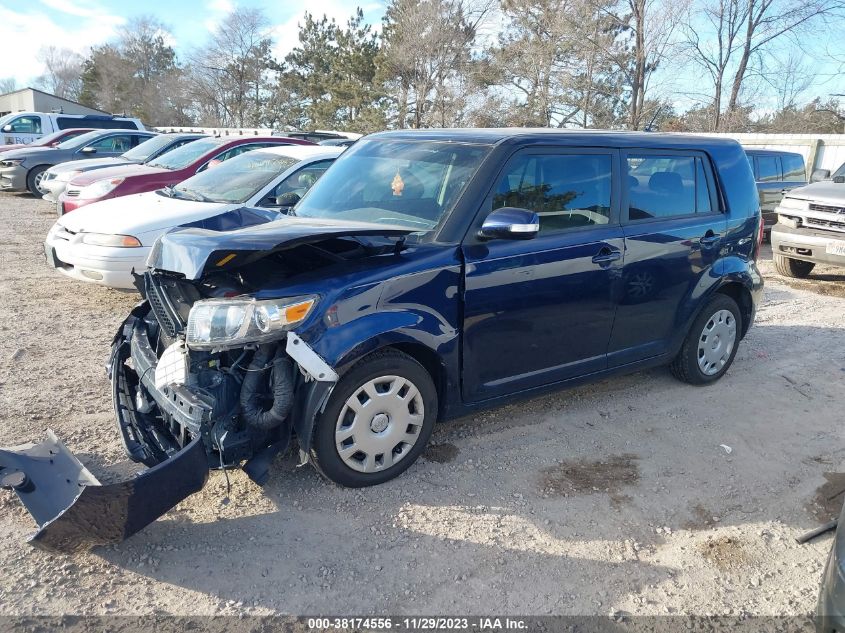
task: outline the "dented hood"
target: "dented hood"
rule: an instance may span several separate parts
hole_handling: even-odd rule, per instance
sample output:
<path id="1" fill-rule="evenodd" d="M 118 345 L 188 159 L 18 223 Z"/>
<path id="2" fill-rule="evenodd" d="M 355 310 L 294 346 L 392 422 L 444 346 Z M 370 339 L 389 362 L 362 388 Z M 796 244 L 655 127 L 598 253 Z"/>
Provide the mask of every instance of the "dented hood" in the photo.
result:
<path id="1" fill-rule="evenodd" d="M 146 264 L 152 269 L 181 273 L 188 279 L 199 279 L 208 268 L 233 268 L 254 261 L 273 252 L 336 237 L 361 236 L 404 236 L 419 230 L 401 226 L 364 222 L 284 216 L 269 222 L 261 210 L 242 208 L 220 215 L 202 227 L 186 225 L 164 235 L 156 242 Z M 232 230 L 219 230 L 233 222 L 242 227 Z"/>

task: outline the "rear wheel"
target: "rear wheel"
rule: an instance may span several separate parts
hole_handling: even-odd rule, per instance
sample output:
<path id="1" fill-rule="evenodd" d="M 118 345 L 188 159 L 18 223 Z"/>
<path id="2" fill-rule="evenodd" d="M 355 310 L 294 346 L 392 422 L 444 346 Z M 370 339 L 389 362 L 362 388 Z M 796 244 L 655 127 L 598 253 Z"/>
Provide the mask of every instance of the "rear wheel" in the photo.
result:
<path id="1" fill-rule="evenodd" d="M 383 483 L 403 473 L 422 453 L 431 435 L 437 415 L 437 394 L 433 381 L 425 368 L 409 356 L 397 350 L 385 350 L 370 355 L 359 362 L 340 379 L 324 411 L 317 420 L 311 454 L 317 469 L 329 479 L 344 486 L 361 487 Z"/>
<path id="2" fill-rule="evenodd" d="M 806 278 L 815 267 L 815 263 L 786 257 L 782 255 L 775 254 L 773 259 L 777 272 L 785 277 L 796 278 Z"/>
<path id="3" fill-rule="evenodd" d="M 672 372 L 679 379 L 690 384 L 699 385 L 709 384 L 717 380 L 728 370 L 736 355 L 742 323 L 739 309 L 734 299 L 722 294 L 716 294 L 711 299 L 694 322 L 678 354 L 671 365 Z"/>
<path id="4" fill-rule="evenodd" d="M 48 167 L 41 165 L 43 166 L 38 166 L 30 170 L 27 176 L 27 188 L 33 196 L 40 197 L 46 194 L 47 190 L 41 190 L 40 187 L 41 182 Z"/>

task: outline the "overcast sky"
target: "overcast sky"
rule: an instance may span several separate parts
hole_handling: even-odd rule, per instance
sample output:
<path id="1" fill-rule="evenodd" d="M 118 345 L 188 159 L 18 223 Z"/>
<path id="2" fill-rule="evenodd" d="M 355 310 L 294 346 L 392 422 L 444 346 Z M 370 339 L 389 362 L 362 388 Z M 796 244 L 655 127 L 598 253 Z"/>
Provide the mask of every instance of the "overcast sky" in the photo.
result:
<path id="1" fill-rule="evenodd" d="M 0 0 L 0 42 L 4 46 L 0 59 L 0 78 L 13 77 L 20 86 L 30 86 L 43 69 L 37 58 L 39 49 L 46 45 L 69 48 L 85 54 L 90 47 L 108 41 L 130 17 L 142 13 L 155 16 L 170 29 L 174 37 L 172 44 L 182 59 L 188 50 L 204 42 L 221 18 L 233 9 L 237 0 L 99 0 Z M 814 82 L 801 98 L 804 102 L 817 96 L 825 99 L 832 93 L 845 93 L 845 77 L 838 65 L 830 61 L 825 51 L 832 50 L 841 55 L 841 30 L 817 24 L 812 33 L 792 41 L 783 40 L 767 57 L 767 64 L 772 68 L 791 55 L 801 58 Z M 276 57 L 281 58 L 297 44 L 298 24 L 307 10 L 319 17 L 325 14 L 344 24 L 358 3 L 340 0 L 292 0 L 265 2 L 245 0 L 240 5 L 262 7 L 273 25 Z M 679 60 L 655 76 L 653 84 L 659 94 L 667 96 L 682 110 L 705 99 L 711 88 L 702 79 L 701 69 Z M 366 20 L 377 28 L 380 24 L 386 0 L 360 0 Z M 774 100 L 764 95 L 754 98 L 758 108 L 765 110 L 775 108 Z M 488 38 L 500 22 L 493 20 L 484 31 Z"/>

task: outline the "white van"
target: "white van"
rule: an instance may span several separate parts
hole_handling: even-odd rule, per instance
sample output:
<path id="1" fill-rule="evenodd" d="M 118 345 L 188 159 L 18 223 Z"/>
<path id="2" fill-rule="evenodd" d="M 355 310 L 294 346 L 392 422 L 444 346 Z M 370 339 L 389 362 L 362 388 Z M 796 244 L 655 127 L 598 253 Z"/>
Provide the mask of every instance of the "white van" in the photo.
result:
<path id="1" fill-rule="evenodd" d="M 0 118 L 0 145 L 15 144 L 28 144 L 44 135 L 69 128 L 144 130 L 144 126 L 139 119 L 106 115 L 77 115 L 57 113 L 27 112 L 13 112 Z"/>

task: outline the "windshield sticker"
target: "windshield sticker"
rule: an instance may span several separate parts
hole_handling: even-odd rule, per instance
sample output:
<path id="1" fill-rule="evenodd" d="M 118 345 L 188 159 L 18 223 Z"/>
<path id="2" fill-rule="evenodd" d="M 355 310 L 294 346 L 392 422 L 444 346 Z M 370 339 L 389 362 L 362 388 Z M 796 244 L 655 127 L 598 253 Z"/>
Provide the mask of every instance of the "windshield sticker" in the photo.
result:
<path id="1" fill-rule="evenodd" d="M 399 171 L 398 169 L 391 183 L 391 187 L 393 192 L 393 195 L 398 197 L 401 196 L 405 186 L 405 184 L 400 175 Z"/>

